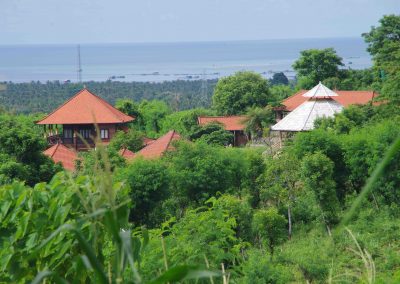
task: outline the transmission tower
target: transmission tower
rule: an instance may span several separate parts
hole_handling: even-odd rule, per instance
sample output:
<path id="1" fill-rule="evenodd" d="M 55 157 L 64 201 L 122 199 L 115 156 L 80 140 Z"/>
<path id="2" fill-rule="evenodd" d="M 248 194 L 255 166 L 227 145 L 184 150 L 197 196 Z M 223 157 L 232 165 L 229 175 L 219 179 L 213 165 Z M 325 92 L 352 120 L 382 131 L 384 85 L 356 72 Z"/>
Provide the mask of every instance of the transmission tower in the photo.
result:
<path id="1" fill-rule="evenodd" d="M 77 48 L 77 62 L 78 66 L 77 71 L 77 81 L 80 83 L 82 83 L 82 73 L 81 62 L 80 45 L 78 45 Z"/>

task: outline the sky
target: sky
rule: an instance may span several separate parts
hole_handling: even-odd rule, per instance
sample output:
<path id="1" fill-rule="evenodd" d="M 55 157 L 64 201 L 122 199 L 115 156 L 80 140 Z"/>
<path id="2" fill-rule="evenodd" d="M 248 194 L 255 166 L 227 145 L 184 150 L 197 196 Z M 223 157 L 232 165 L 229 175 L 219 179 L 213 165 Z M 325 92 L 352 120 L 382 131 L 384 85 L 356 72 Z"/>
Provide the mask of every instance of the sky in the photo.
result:
<path id="1" fill-rule="evenodd" d="M 26 0 L 0 0 L 0 44 L 64 44 L 156 42 L 250 40 L 293 38 L 350 37 L 359 37 L 361 33 L 369 31 L 372 25 L 377 25 L 380 18 L 386 14 L 400 14 L 400 0 L 27 0 Z"/>

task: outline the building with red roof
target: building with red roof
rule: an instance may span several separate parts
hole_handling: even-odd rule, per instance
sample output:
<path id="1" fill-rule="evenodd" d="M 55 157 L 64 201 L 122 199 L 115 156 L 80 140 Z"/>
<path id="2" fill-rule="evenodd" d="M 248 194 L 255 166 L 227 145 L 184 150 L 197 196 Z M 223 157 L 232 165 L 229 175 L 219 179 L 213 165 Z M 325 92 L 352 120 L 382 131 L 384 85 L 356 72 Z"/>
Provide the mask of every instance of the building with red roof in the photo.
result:
<path id="1" fill-rule="evenodd" d="M 142 156 L 142 157 L 147 159 L 158 158 L 164 155 L 165 153 L 166 152 L 174 149 L 173 144 L 172 142 L 181 139 L 181 137 L 176 131 L 172 130 L 168 132 L 168 133 L 149 144 L 145 147 L 135 154 L 135 157 Z"/>
<path id="2" fill-rule="evenodd" d="M 75 162 L 78 158 L 76 151 L 65 146 L 62 144 L 58 143 L 45 150 L 43 153 L 50 158 L 56 163 L 61 163 L 61 164 L 66 170 L 73 171 L 75 170 Z"/>
<path id="3" fill-rule="evenodd" d="M 68 147 L 79 151 L 94 147 L 94 138 L 98 138 L 106 145 L 118 130 L 127 130 L 127 124 L 135 119 L 123 113 L 108 103 L 85 88 L 79 92 L 51 113 L 41 120 L 36 123 L 39 125 L 44 125 L 48 138 L 50 144 L 62 143 Z M 95 124 L 98 128 L 99 134 L 96 130 Z"/>
<path id="4" fill-rule="evenodd" d="M 351 105 L 361 105 L 366 104 L 372 101 L 378 94 L 373 91 L 345 91 L 335 90 L 334 92 L 338 95 L 331 98 L 344 107 Z M 308 100 L 310 98 L 302 96 L 308 92 L 308 90 L 301 90 L 284 100 L 281 107 L 276 107 L 275 109 L 277 122 L 281 119 L 288 113 L 292 111 Z"/>
<path id="5" fill-rule="evenodd" d="M 248 116 L 199 116 L 198 119 L 198 123 L 201 127 L 210 123 L 219 123 L 223 126 L 226 131 L 230 131 L 234 136 L 233 146 L 240 146 L 244 145 L 248 142 L 248 138 L 244 131 L 245 127 L 245 121 Z"/>

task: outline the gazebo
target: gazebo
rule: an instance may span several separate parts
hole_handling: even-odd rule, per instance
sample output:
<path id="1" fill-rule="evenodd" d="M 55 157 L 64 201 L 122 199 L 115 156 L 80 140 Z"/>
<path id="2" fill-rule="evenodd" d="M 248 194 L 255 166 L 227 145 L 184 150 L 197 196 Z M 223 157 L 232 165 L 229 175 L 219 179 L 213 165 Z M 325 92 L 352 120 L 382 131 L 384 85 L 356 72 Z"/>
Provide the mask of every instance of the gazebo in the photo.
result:
<path id="1" fill-rule="evenodd" d="M 302 96 L 308 99 L 283 118 L 277 123 L 271 127 L 271 130 L 279 132 L 280 139 L 282 139 L 283 134 L 287 135 L 291 133 L 296 132 L 312 130 L 314 127 L 314 123 L 316 119 L 324 117 L 332 117 L 337 113 L 341 112 L 344 106 L 332 98 L 339 96 L 336 93 L 328 88 L 320 82 L 319 84 L 304 94 Z"/>

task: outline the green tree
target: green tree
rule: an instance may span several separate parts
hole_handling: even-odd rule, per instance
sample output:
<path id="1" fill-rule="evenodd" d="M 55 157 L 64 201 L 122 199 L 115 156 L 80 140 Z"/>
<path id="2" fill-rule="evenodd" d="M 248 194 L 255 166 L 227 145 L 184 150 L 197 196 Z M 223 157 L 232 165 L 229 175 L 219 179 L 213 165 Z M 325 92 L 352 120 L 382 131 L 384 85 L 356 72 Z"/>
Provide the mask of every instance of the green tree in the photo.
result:
<path id="1" fill-rule="evenodd" d="M 0 116 L 0 157 L 1 161 L 0 172 L 5 178 L 11 179 L 15 178 L 26 182 L 30 185 L 43 181 L 49 181 L 56 172 L 62 170 L 61 166 L 55 164 L 46 156 L 43 153 L 47 146 L 47 142 L 43 137 L 43 135 L 38 127 L 36 127 L 30 117 L 4 114 Z"/>
<path id="2" fill-rule="evenodd" d="M 272 260 L 274 252 L 276 246 L 284 241 L 286 236 L 286 218 L 278 213 L 277 209 L 273 207 L 270 208 L 258 210 L 254 213 L 252 225 L 253 231 L 257 238 L 259 242 L 265 241 L 269 249 L 270 255 Z"/>
<path id="3" fill-rule="evenodd" d="M 288 85 L 289 83 L 289 81 L 285 74 L 282 72 L 276 72 L 278 73 L 274 73 L 273 76 L 270 81 L 271 85 Z"/>
<path id="4" fill-rule="evenodd" d="M 117 109 L 126 114 L 136 118 L 137 120 L 140 116 L 139 107 L 139 105 L 132 100 L 128 99 L 117 99 L 115 106 Z"/>
<path id="5" fill-rule="evenodd" d="M 287 98 L 293 94 L 293 90 L 290 86 L 284 85 L 275 85 L 270 88 L 270 92 L 273 99 L 273 102 L 270 103 L 273 105 L 279 105 L 282 101 L 283 100 Z"/>
<path id="6" fill-rule="evenodd" d="M 197 127 L 195 129 L 190 135 L 189 138 L 193 141 L 202 141 L 208 144 L 214 145 L 227 146 L 233 143 L 233 139 L 234 137 L 232 133 L 228 131 L 224 130 L 223 124 L 216 122 L 212 122 L 214 123 L 209 123 L 203 126 Z"/>
<path id="7" fill-rule="evenodd" d="M 301 51 L 301 56 L 293 65 L 294 70 L 296 71 L 299 78 L 298 84 L 300 88 L 308 89 L 314 87 L 319 82 L 331 77 L 337 77 L 339 70 L 338 66 L 343 66 L 342 58 L 337 55 L 336 51 L 332 48 L 328 48 L 324 49 L 312 49 Z"/>
<path id="8" fill-rule="evenodd" d="M 251 231 L 251 227 L 252 213 L 253 215 L 252 209 L 246 200 L 232 195 L 225 194 L 217 198 L 213 197 L 208 201 L 213 204 L 213 208 L 217 208 L 223 210 L 227 213 L 230 218 L 235 218 L 236 222 L 235 233 L 236 231 L 236 237 L 239 239 L 250 242 L 252 237 Z"/>
<path id="9" fill-rule="evenodd" d="M 380 99 L 384 100 L 388 100 L 393 103 L 398 104 L 396 105 L 400 104 L 400 65 L 398 71 L 398 72 L 394 74 L 391 74 L 390 77 L 385 80 L 382 87 L 381 93 L 382 95 Z"/>
<path id="10" fill-rule="evenodd" d="M 267 204 L 273 203 L 277 206 L 282 205 L 287 208 L 288 226 L 288 237 L 291 238 L 292 234 L 292 224 L 293 222 L 292 209 L 299 194 L 300 188 L 299 183 L 300 179 L 299 162 L 294 155 L 287 152 L 284 152 L 276 158 L 268 160 L 265 172 L 261 178 L 260 176 L 260 191 L 262 203 Z"/>
<path id="11" fill-rule="evenodd" d="M 265 107 L 272 99 L 269 90 L 268 81 L 260 75 L 253 72 L 243 71 L 230 76 L 220 79 L 216 85 L 213 97 L 213 106 L 220 115 L 232 115 L 245 113 L 248 107 Z"/>
<path id="12" fill-rule="evenodd" d="M 197 131 L 200 127 L 198 124 L 198 117 L 205 115 L 211 115 L 214 113 L 208 109 L 197 108 L 199 109 L 186 110 L 184 111 L 174 112 L 168 115 L 162 120 L 161 125 L 161 133 L 165 133 L 172 129 L 176 130 L 181 135 L 185 137 L 189 137 L 193 132 Z"/>
<path id="13" fill-rule="evenodd" d="M 400 68 L 400 15 L 386 15 L 379 21 L 380 25 L 376 27 L 372 27 L 370 32 L 362 34 L 364 38 L 368 45 L 368 50 L 373 57 L 374 63 L 377 68 L 386 72 L 393 73 L 399 72 Z"/>
<path id="14" fill-rule="evenodd" d="M 142 148 L 144 147 L 143 135 L 142 133 L 134 129 L 130 129 L 126 132 L 122 131 L 117 131 L 113 138 L 111 140 L 108 146 L 109 147 L 114 149 L 118 151 L 123 148 L 127 148 L 131 151 L 136 152 Z"/>
<path id="15" fill-rule="evenodd" d="M 169 162 L 168 169 L 170 173 L 173 192 L 171 198 L 171 210 L 179 213 L 183 209 L 190 205 L 203 203 L 217 193 L 227 193 L 240 190 L 245 173 L 245 169 L 241 155 L 240 149 L 227 148 L 211 146 L 204 143 L 193 143 L 181 142 L 176 144 L 176 151 L 170 153 L 166 158 Z"/>
<path id="16" fill-rule="evenodd" d="M 150 227 L 156 226 L 160 224 L 166 216 L 162 214 L 162 201 L 168 196 L 169 188 L 169 178 L 166 166 L 159 160 L 148 160 L 137 158 L 126 167 L 121 169 L 116 172 L 116 180 L 124 182 L 130 188 L 129 192 L 132 202 L 132 207 L 130 213 L 130 220 L 137 225 L 146 225 Z"/>
<path id="17" fill-rule="evenodd" d="M 139 106 L 139 111 L 141 115 L 138 121 L 141 130 L 144 130 L 147 136 L 154 138 L 160 135 L 161 125 L 162 121 L 171 111 L 167 104 L 165 102 L 157 100 L 148 101 L 143 99 Z"/>
<path id="18" fill-rule="evenodd" d="M 275 120 L 275 116 L 274 112 L 270 106 L 263 108 L 255 108 L 249 109 L 245 116 L 247 116 L 244 122 L 246 126 L 244 131 L 249 134 L 254 138 L 258 138 L 262 137 L 264 133 L 264 129 L 268 128 L 272 124 L 273 124 Z"/>
<path id="19" fill-rule="evenodd" d="M 313 154 L 317 152 L 320 152 L 327 156 L 330 160 L 334 162 L 334 173 L 335 171 L 334 179 L 337 186 L 337 195 L 340 200 L 344 200 L 348 189 L 347 181 L 348 171 L 344 159 L 345 159 L 341 141 L 337 134 L 331 131 L 325 131 L 321 129 L 317 129 L 310 132 L 305 132 L 297 134 L 293 141 L 292 147 L 288 149 L 291 152 L 300 160 L 305 156 L 309 154 Z"/>
<path id="20" fill-rule="evenodd" d="M 322 217 L 327 227 L 327 228 L 330 235 L 330 226 L 336 224 L 338 221 L 338 217 L 340 209 L 338 200 L 336 194 L 336 185 L 333 178 L 334 170 L 334 164 L 328 157 L 320 152 L 306 156 L 302 159 L 301 171 L 302 179 L 306 188 L 306 190 L 313 191 L 316 197 L 322 211 Z"/>

